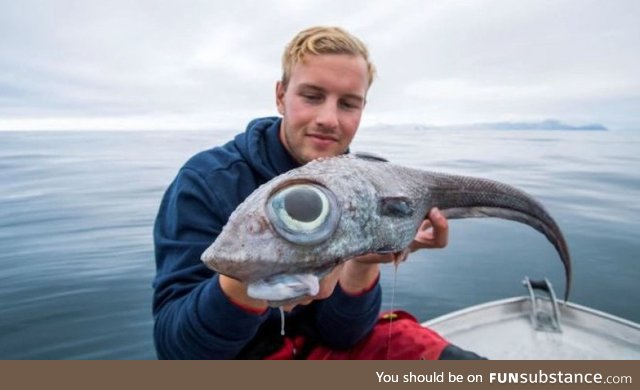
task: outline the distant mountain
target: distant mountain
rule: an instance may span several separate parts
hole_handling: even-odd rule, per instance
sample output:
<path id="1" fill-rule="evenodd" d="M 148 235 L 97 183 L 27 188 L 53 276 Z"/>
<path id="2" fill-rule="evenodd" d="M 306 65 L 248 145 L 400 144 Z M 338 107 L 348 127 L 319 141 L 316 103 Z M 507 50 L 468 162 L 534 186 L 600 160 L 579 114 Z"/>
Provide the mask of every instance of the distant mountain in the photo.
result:
<path id="1" fill-rule="evenodd" d="M 609 130 L 602 124 L 592 124 L 579 126 L 567 124 L 558 120 L 552 119 L 546 119 L 548 120 L 529 122 L 492 122 L 480 123 L 458 124 L 446 125 L 442 126 L 417 124 L 397 125 L 387 125 L 387 124 L 375 126 L 384 128 L 393 127 L 412 128 L 418 130 L 443 129 L 466 129 L 489 130 L 561 130 L 584 131 L 605 131 Z"/>
<path id="2" fill-rule="evenodd" d="M 485 129 L 518 130 L 568 130 L 591 131 L 605 131 L 608 129 L 601 124 L 592 124 L 579 126 L 571 125 L 552 119 L 548 119 L 540 122 L 505 122 L 483 123 L 472 124 L 467 126 L 463 125 L 454 127 Z"/>

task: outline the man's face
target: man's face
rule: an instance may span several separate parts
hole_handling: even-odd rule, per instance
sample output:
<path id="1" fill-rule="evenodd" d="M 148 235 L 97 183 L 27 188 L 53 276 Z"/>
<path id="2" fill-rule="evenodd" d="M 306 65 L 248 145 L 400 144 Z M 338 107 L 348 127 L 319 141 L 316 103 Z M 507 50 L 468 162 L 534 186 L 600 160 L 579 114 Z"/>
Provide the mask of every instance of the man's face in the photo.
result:
<path id="1" fill-rule="evenodd" d="M 318 157 L 336 156 L 345 152 L 349 146 L 358 128 L 364 107 L 368 85 L 368 76 L 366 62 L 363 57 L 350 55 L 337 54 L 333 55 L 307 55 L 293 67 L 287 88 L 280 81 L 277 85 L 276 94 L 278 111 L 283 117 L 280 133 L 280 138 L 288 151 L 299 163 L 304 164 Z"/>

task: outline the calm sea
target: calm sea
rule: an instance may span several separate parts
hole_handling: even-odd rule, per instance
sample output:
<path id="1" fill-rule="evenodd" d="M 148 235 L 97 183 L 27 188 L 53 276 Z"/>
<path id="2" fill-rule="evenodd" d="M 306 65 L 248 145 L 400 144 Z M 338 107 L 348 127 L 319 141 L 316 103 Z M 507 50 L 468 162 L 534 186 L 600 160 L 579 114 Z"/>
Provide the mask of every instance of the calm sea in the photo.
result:
<path id="1" fill-rule="evenodd" d="M 195 152 L 228 141 L 236 131 L 168 132 L 0 132 L 0 359 L 154 359 L 150 303 L 154 263 L 151 231 L 160 198 L 181 164 Z M 493 178 L 521 187 L 542 201 L 564 230 L 574 260 L 574 286 L 570 300 L 640 323 L 640 132 L 425 130 L 409 127 L 361 129 L 352 150 L 375 152 L 399 164 L 420 168 Z M 407 309 L 423 320 L 477 303 L 526 293 L 520 283 L 525 276 L 550 279 L 560 296 L 564 288 L 563 270 L 555 251 L 542 235 L 527 226 L 502 220 L 451 220 L 450 243 L 446 249 L 417 252 L 394 273 L 392 266 L 385 266 L 382 279 L 386 309 L 395 283 L 395 307 Z"/>

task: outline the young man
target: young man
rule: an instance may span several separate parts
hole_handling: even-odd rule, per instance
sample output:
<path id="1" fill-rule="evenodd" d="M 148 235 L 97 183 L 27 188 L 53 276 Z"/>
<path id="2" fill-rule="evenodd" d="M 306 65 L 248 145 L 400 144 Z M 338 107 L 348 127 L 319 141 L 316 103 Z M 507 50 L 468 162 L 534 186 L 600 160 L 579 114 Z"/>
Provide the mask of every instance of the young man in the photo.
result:
<path id="1" fill-rule="evenodd" d="M 402 358 L 477 357 L 460 351 L 404 313 L 393 321 L 378 321 L 381 299 L 378 264 L 393 261 L 392 255 L 367 255 L 345 262 L 322 279 L 318 295 L 306 297 L 285 307 L 286 317 L 283 323 L 280 311 L 248 296 L 246 284 L 210 270 L 200 261 L 200 255 L 214 241 L 234 209 L 257 187 L 274 177 L 317 158 L 345 154 L 359 126 L 369 88 L 374 78 L 374 68 L 362 42 L 342 29 L 318 27 L 300 32 L 288 45 L 283 56 L 283 75 L 276 87 L 276 102 L 281 118 L 262 118 L 252 121 L 244 132 L 226 145 L 199 153 L 184 165 L 162 199 L 154 230 L 157 272 L 153 305 L 155 344 L 159 358 L 183 359 L 281 358 L 366 359 Z M 417 234 L 411 249 L 445 247 L 449 230 L 446 219 L 434 208 Z M 386 347 L 390 333 L 393 348 Z"/>

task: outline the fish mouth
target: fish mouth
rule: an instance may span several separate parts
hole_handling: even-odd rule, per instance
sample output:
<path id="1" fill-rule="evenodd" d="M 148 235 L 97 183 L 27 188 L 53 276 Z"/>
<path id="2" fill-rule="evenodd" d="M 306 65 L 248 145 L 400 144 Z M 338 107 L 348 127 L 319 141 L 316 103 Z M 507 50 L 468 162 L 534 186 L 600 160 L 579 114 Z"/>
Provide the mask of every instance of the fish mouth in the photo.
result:
<path id="1" fill-rule="evenodd" d="M 323 277 L 331 271 L 329 270 L 311 273 L 285 274 L 280 274 L 270 277 L 252 282 L 248 284 L 247 293 L 251 298 L 267 301 L 269 306 L 276 307 L 283 306 L 295 303 L 307 298 L 311 298 L 317 295 L 320 289 L 320 282 Z"/>

